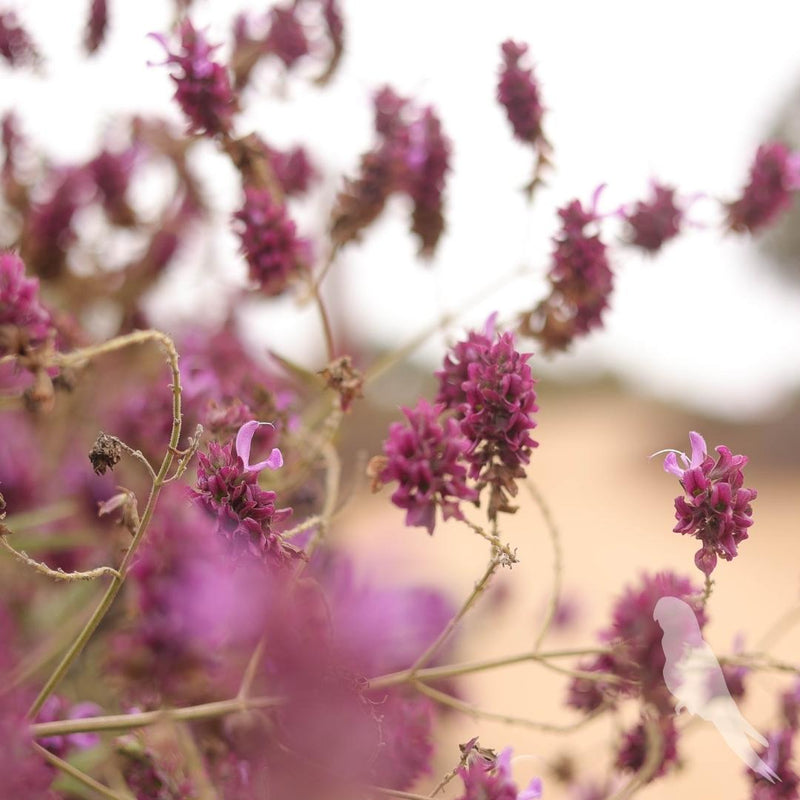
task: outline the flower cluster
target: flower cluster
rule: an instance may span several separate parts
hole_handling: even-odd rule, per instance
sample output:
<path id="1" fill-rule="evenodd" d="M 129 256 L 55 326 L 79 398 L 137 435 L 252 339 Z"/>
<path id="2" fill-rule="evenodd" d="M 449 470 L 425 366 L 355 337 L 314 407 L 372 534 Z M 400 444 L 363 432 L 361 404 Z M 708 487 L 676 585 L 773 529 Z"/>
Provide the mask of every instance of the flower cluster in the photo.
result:
<path id="1" fill-rule="evenodd" d="M 708 577 L 716 567 L 718 556 L 730 562 L 737 554 L 739 544 L 748 537 L 747 529 L 753 524 L 751 502 L 757 495 L 756 490 L 743 487 L 744 478 L 742 471 L 748 460 L 746 456 L 732 454 L 728 447 L 722 446 L 715 448 L 718 455 L 716 461 L 708 454 L 705 440 L 697 432 L 690 432 L 691 458 L 680 452 L 681 467 L 675 452 L 669 452 L 664 461 L 664 469 L 678 477 L 685 494 L 675 499 L 676 518 L 678 522 L 673 531 L 694 536 L 703 544 L 695 555 L 695 565 Z"/>
<path id="2" fill-rule="evenodd" d="M 453 418 L 438 421 L 445 406 L 439 405 L 432 406 L 422 398 L 414 409 L 403 408 L 408 424 L 394 423 L 390 426 L 389 434 L 384 444 L 385 463 L 378 476 L 382 483 L 397 481 L 399 485 L 392 495 L 392 502 L 406 511 L 406 525 L 425 526 L 429 533 L 433 533 L 437 506 L 441 510 L 444 518 L 464 519 L 459 507 L 460 500 L 475 501 L 478 493 L 466 485 L 467 470 L 462 461 L 469 447 L 469 443 L 460 432 L 458 423 Z"/>
<path id="3" fill-rule="evenodd" d="M 511 773 L 511 748 L 506 748 L 494 758 L 486 759 L 478 752 L 466 753 L 467 765 L 459 768 L 458 773 L 464 784 L 464 794 L 459 796 L 459 800 L 537 800 L 542 797 L 542 786 L 540 778 L 534 778 L 524 790 L 518 789 Z"/>
<path id="4" fill-rule="evenodd" d="M 773 222 L 779 214 L 787 209 L 791 203 L 793 192 L 800 188 L 800 154 L 791 152 L 783 143 L 774 142 L 761 145 L 758 149 L 750 171 L 749 182 L 738 199 L 727 205 L 727 225 L 733 231 L 754 233 Z"/>
<path id="5" fill-rule="evenodd" d="M 503 64 L 497 88 L 497 98 L 505 110 L 515 136 L 520 141 L 536 145 L 543 138 L 542 121 L 544 110 L 541 102 L 539 85 L 531 69 L 520 64 L 528 52 L 528 45 L 508 39 L 501 46 Z"/>
<path id="6" fill-rule="evenodd" d="M 600 326 L 613 288 L 613 274 L 610 267 L 606 246 L 600 239 L 598 234 L 592 234 L 586 229 L 599 219 L 593 209 L 586 210 L 578 200 L 574 200 L 558 212 L 562 222 L 562 231 L 554 238 L 553 262 L 548 274 L 550 293 L 534 310 L 524 315 L 520 327 L 521 332 L 534 337 L 539 341 L 546 352 L 564 350 L 577 338 Z"/>
<path id="7" fill-rule="evenodd" d="M 50 315 L 41 304 L 39 298 L 39 283 L 36 278 L 25 278 L 25 265 L 18 255 L 7 252 L 0 254 L 0 355 L 23 353 L 45 340 L 51 331 Z"/>
<path id="8" fill-rule="evenodd" d="M 241 248 L 247 260 L 251 280 L 257 283 L 259 290 L 268 296 L 277 296 L 286 291 L 292 280 L 309 268 L 311 255 L 309 241 L 297 236 L 295 223 L 288 217 L 285 207 L 274 201 L 268 191 L 248 187 L 245 191 L 245 201 L 241 209 L 234 214 L 241 243 Z"/>
<path id="9" fill-rule="evenodd" d="M 281 465 L 280 451 L 275 450 L 267 460 L 251 466 L 249 462 L 250 446 L 255 430 L 251 425 L 242 427 L 236 440 L 223 445 L 213 441 L 208 445 L 208 454 L 199 454 L 197 481 L 193 494 L 197 502 L 215 517 L 217 531 L 228 541 L 233 554 L 240 557 L 247 554 L 279 564 L 299 556 L 298 552 L 280 537 L 278 532 L 281 522 L 290 515 L 292 509 L 276 509 L 276 493 L 261 488 L 258 483 L 258 471 L 266 467 L 274 469 Z"/>
<path id="10" fill-rule="evenodd" d="M 628 229 L 627 241 L 651 254 L 658 252 L 666 242 L 678 235 L 683 219 L 683 212 L 676 202 L 674 188 L 655 183 L 652 187 L 652 195 L 648 201 L 638 201 L 632 209 L 623 213 Z"/>
<path id="11" fill-rule="evenodd" d="M 150 34 L 167 50 L 167 64 L 175 65 L 178 71 L 172 78 L 176 85 L 175 99 L 188 119 L 190 132 L 213 135 L 230 132 L 234 113 L 237 106 L 228 75 L 224 67 L 210 58 L 219 45 L 210 45 L 200 31 L 196 30 L 189 19 L 185 19 L 179 27 L 180 47 L 176 52 L 170 50 L 165 37 L 160 34 Z"/>

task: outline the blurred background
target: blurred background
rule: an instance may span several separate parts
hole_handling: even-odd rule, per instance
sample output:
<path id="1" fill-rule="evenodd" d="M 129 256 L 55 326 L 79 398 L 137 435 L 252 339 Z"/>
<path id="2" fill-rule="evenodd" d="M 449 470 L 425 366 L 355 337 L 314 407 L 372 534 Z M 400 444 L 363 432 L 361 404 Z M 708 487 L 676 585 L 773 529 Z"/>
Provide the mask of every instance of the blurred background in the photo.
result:
<path id="1" fill-rule="evenodd" d="M 540 382 L 539 442 L 530 471 L 563 532 L 565 590 L 579 609 L 576 624 L 548 641 L 556 648 L 588 644 L 608 620 L 612 600 L 644 570 L 675 569 L 702 582 L 693 565 L 694 544 L 671 532 L 676 484 L 648 454 L 663 448 L 687 449 L 689 429 L 750 458 L 745 483 L 758 489 L 753 530 L 737 561 L 719 565 L 710 611 L 709 641 L 718 653 L 730 652 L 738 631 L 751 643 L 782 611 L 800 601 L 800 544 L 797 501 L 800 476 L 800 211 L 797 207 L 763 240 L 721 233 L 717 200 L 736 198 L 758 144 L 774 135 L 800 148 L 800 5 L 772 0 L 753 5 L 677 0 L 667 5 L 618 0 L 540 4 L 502 0 L 489 5 L 425 0 L 343 0 L 347 37 L 341 71 L 324 91 L 268 68 L 256 74 L 238 130 L 256 130 L 278 146 L 303 143 L 315 156 L 325 176 L 314 194 L 294 207 L 301 233 L 322 235 L 334 196 L 372 142 L 371 94 L 384 83 L 438 109 L 455 154 L 447 192 L 447 233 L 430 265 L 418 263 L 400 200 L 337 261 L 324 284 L 338 338 L 365 351 L 386 351 L 450 314 L 508 274 L 508 283 L 467 308 L 458 322 L 477 327 L 496 309 L 504 320 L 541 298 L 558 208 L 575 197 L 587 202 L 600 184 L 603 214 L 645 196 L 652 177 L 675 186 L 683 196 L 698 195 L 690 216 L 694 224 L 654 259 L 612 245 L 617 284 L 604 328 L 559 357 L 531 361 Z M 64 162 L 89 156 L 117 115 L 151 110 L 182 123 L 168 75 L 161 46 L 146 34 L 169 29 L 173 7 L 161 0 L 113 1 L 110 39 L 92 62 L 79 56 L 85 5 L 75 0 L 32 0 L 15 6 L 49 58 L 42 75 L 4 72 L 2 110 L 16 109 L 26 130 Z M 225 317 L 225 303 L 246 283 L 246 270 L 227 220 L 239 202 L 237 177 L 211 147 L 202 150 L 205 193 L 217 224 L 202 230 L 149 298 L 152 319 L 170 329 L 201 315 L 209 321 Z M 403 523 L 385 495 L 357 497 L 339 529 L 366 565 L 391 577 L 448 583 L 455 601 L 467 595 L 485 559 L 485 544 L 457 526 L 443 526 L 432 539 Z M 461 658 L 482 658 L 524 650 L 537 630 L 551 585 L 553 556 L 538 509 L 527 499 L 503 528 L 522 560 L 468 621 Z M 531 208 L 520 190 L 530 174 L 531 152 L 515 142 L 495 97 L 500 43 L 509 37 L 529 43 L 548 113 L 545 123 L 555 166 Z M 600 721 L 570 739 L 454 715 L 443 734 L 450 746 L 480 734 L 482 743 L 533 757 L 514 765 L 520 779 L 542 773 L 548 798 L 573 796 L 548 775 L 554 760 L 568 748 L 581 775 L 599 774 L 612 729 Z M 389 373 L 369 391 L 358 423 L 345 428 L 344 453 L 376 453 L 398 406 L 432 394 L 430 373 L 461 328 L 434 335 L 409 363 Z M 242 301 L 237 309 L 242 333 L 257 353 L 269 347 L 315 370 L 325 363 L 315 310 L 284 299 Z M 479 706 L 562 724 L 575 718 L 561 706 L 566 680 L 527 665 L 466 680 L 465 694 Z M 645 790 L 644 797 L 746 796 L 743 767 L 712 730 L 700 725 L 683 744 L 693 766 Z M 195 0 L 191 15 L 212 41 L 228 42 L 233 12 L 267 4 Z M 757 728 L 767 731 L 781 680 L 773 675 L 754 676 L 746 713 Z M 170 188 L 151 175 L 135 188 L 144 204 Z M 796 633 L 781 642 L 774 655 L 795 658 L 800 644 Z M 525 278 L 512 277 L 521 265 L 535 268 Z"/>

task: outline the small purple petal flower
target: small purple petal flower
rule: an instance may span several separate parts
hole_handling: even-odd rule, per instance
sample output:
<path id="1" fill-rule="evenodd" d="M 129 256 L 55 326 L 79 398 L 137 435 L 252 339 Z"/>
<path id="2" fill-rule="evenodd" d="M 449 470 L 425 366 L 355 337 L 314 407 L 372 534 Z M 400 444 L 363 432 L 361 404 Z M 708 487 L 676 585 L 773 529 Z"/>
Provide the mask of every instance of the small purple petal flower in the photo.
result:
<path id="1" fill-rule="evenodd" d="M 541 102 L 539 85 L 534 76 L 532 69 L 521 64 L 528 51 L 528 45 L 508 39 L 501 46 L 503 61 L 497 92 L 497 99 L 504 108 L 516 138 L 523 142 L 535 144 L 542 139 L 542 130 L 541 126 L 544 110 Z"/>
<path id="2" fill-rule="evenodd" d="M 730 562 L 738 553 L 738 545 L 748 537 L 747 529 L 753 524 L 751 502 L 757 495 L 756 490 L 743 487 L 743 468 L 748 460 L 746 456 L 735 455 L 725 446 L 717 446 L 718 457 L 716 461 L 708 455 L 705 441 L 697 432 L 690 432 L 692 450 L 691 459 L 681 452 L 680 458 L 684 466 L 680 467 L 675 453 L 669 453 L 664 459 L 664 469 L 678 477 L 686 495 L 675 499 L 676 518 L 678 522 L 673 531 L 683 534 L 690 534 L 702 542 L 703 546 L 695 555 L 696 566 L 708 577 L 716 566 L 718 556 Z"/>
<path id="3" fill-rule="evenodd" d="M 260 426 L 267 426 L 274 431 L 274 424 L 267 422 L 249 421 L 240 428 L 236 437 L 236 452 L 242 460 L 246 472 L 258 472 L 265 468 L 273 470 L 283 467 L 283 457 L 281 451 L 277 448 L 273 448 L 268 458 L 250 465 L 250 454 L 253 437 Z"/>
<path id="4" fill-rule="evenodd" d="M 628 240 L 631 244 L 651 253 L 659 251 L 664 244 L 679 233 L 684 213 L 675 202 L 675 189 L 654 182 L 651 199 L 637 202 L 631 211 L 622 213 L 629 229 Z"/>
<path id="5" fill-rule="evenodd" d="M 800 188 L 800 153 L 791 153 L 783 143 L 772 142 L 759 146 L 750 173 L 750 179 L 740 198 L 733 202 L 727 204 L 727 225 L 731 231 L 753 233 L 768 225 L 790 206 L 793 192 Z"/>
<path id="6" fill-rule="evenodd" d="M 176 52 L 171 51 L 164 36 L 160 34 L 149 34 L 167 50 L 167 64 L 174 64 L 179 72 L 171 76 L 176 85 L 175 99 L 189 120 L 190 132 L 213 135 L 230 132 L 234 113 L 237 105 L 225 67 L 209 58 L 219 45 L 210 45 L 201 32 L 196 30 L 188 18 L 179 25 L 180 47 Z"/>

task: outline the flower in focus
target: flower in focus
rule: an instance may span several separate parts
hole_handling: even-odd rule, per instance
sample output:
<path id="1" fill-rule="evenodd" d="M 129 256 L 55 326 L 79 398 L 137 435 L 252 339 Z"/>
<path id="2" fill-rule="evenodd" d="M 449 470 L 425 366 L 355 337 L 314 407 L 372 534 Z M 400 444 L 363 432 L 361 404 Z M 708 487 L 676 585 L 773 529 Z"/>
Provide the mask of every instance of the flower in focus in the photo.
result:
<path id="1" fill-rule="evenodd" d="M 664 244 L 679 233 L 684 213 L 675 201 L 675 189 L 654 182 L 651 197 L 648 201 L 638 201 L 631 211 L 622 212 L 628 227 L 628 240 L 631 244 L 651 253 L 659 251 Z"/>
<path id="2" fill-rule="evenodd" d="M 46 339 L 51 330 L 50 315 L 41 304 L 39 298 L 39 280 L 25 277 L 25 266 L 19 256 L 13 253 L 6 252 L 0 254 L 0 356 L 25 352 L 31 346 L 35 346 Z"/>
<path id="3" fill-rule="evenodd" d="M 511 748 L 506 748 L 493 760 L 487 760 L 475 754 L 468 758 L 467 766 L 459 767 L 458 772 L 464 784 L 464 793 L 459 796 L 459 800 L 537 800 L 542 797 L 542 787 L 540 779 L 534 778 L 526 789 L 518 790 L 511 774 Z"/>
<path id="4" fill-rule="evenodd" d="M 727 223 L 730 230 L 753 233 L 773 222 L 780 213 L 788 208 L 791 203 L 793 192 L 800 188 L 800 154 L 791 152 L 783 143 L 772 142 L 759 146 L 750 172 L 749 181 L 738 200 L 727 204 Z"/>
<path id="5" fill-rule="evenodd" d="M 241 209 L 234 214 L 241 243 L 241 249 L 247 260 L 250 278 L 257 283 L 260 291 L 269 296 L 277 296 L 286 291 L 292 279 L 308 269 L 311 257 L 310 242 L 297 236 L 295 223 L 288 217 L 285 206 L 275 202 L 266 190 L 247 188 L 245 192 L 245 201 Z"/>
<path id="6" fill-rule="evenodd" d="M 223 445 L 215 441 L 209 442 L 208 453 L 199 453 L 196 488 L 191 492 L 195 500 L 215 517 L 217 532 L 224 536 L 236 557 L 248 554 L 279 565 L 299 556 L 299 551 L 283 540 L 277 530 L 283 520 L 291 514 L 291 509 L 276 509 L 276 493 L 261 488 L 258 483 L 257 470 L 243 459 L 249 459 L 250 445 L 255 428 L 251 428 L 243 435 L 244 426 L 237 436 L 237 443 L 243 443 L 245 454 L 237 454 L 233 441 Z M 256 466 L 276 468 L 281 451 L 273 451 L 273 455 Z"/>
<path id="7" fill-rule="evenodd" d="M 171 76 L 177 87 L 174 97 L 189 120 L 190 133 L 206 133 L 212 136 L 221 133 L 227 133 L 231 130 L 232 118 L 237 106 L 228 75 L 224 67 L 211 59 L 211 55 L 219 46 L 209 44 L 202 33 L 196 30 L 188 18 L 179 25 L 180 47 L 176 52 L 171 51 L 164 36 L 160 34 L 150 34 L 167 50 L 167 64 L 175 65 L 178 73 Z"/>
<path id="8" fill-rule="evenodd" d="M 558 212 L 562 222 L 562 230 L 554 239 L 553 262 L 548 274 L 551 293 L 534 308 L 523 316 L 520 328 L 521 332 L 538 340 L 546 352 L 566 350 L 575 338 L 586 335 L 595 328 L 601 327 L 603 314 L 608 307 L 613 285 L 613 274 L 610 267 L 606 247 L 597 234 L 592 234 L 586 229 L 598 220 L 595 209 L 585 209 L 579 201 L 574 200 Z M 595 193 L 594 206 L 600 190 Z"/>
<path id="9" fill-rule="evenodd" d="M 730 561 L 737 555 L 739 543 L 748 537 L 747 529 L 753 524 L 751 502 L 757 495 L 756 490 L 743 487 L 743 468 L 749 459 L 744 455 L 735 455 L 725 446 L 717 446 L 718 457 L 716 461 L 708 455 L 705 441 L 697 432 L 690 432 L 691 458 L 680 452 L 681 467 L 675 452 L 668 453 L 664 461 L 664 469 L 678 477 L 686 495 L 675 498 L 676 520 L 675 532 L 692 535 L 702 542 L 702 547 L 695 555 L 695 564 L 707 577 L 714 571 L 718 556 Z"/>
<path id="10" fill-rule="evenodd" d="M 609 683 L 581 678 L 572 679 L 567 704 L 589 713 L 605 702 L 614 703 L 618 698 L 636 696 L 653 705 L 664 715 L 672 713 L 674 702 L 664 683 L 663 674 L 665 659 L 662 643 L 663 629 L 652 617 L 658 599 L 667 596 L 677 597 L 692 607 L 701 632 L 707 620 L 705 612 L 697 600 L 700 591 L 687 579 L 670 572 L 663 572 L 653 575 L 643 574 L 639 587 L 627 587 L 614 605 L 611 625 L 599 633 L 599 639 L 610 649 L 588 662 L 579 663 L 578 668 L 584 671 L 615 675 L 621 682 Z"/>
<path id="11" fill-rule="evenodd" d="M 435 523 L 436 507 L 440 507 L 444 519 L 464 519 L 459 507 L 460 500 L 475 501 L 478 493 L 466 485 L 467 469 L 461 462 L 470 446 L 460 431 L 459 424 L 452 418 L 444 419 L 441 424 L 438 419 L 444 407 L 440 405 L 432 406 L 422 398 L 414 409 L 402 408 L 408 423 L 392 423 L 384 447 L 385 462 L 378 477 L 382 483 L 397 481 L 399 485 L 392 495 L 392 503 L 406 511 L 406 524 L 410 526 L 424 526 L 432 535 Z"/>

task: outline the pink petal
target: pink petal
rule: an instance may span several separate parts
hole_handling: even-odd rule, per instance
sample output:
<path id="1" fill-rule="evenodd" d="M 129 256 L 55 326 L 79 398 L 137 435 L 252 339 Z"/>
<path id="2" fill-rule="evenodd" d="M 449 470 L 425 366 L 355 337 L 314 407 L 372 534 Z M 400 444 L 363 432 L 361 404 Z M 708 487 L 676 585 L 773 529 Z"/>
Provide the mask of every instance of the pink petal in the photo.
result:
<path id="1" fill-rule="evenodd" d="M 236 439 L 236 451 L 238 455 L 242 460 L 246 471 L 258 472 L 265 468 L 276 469 L 283 465 L 283 459 L 281 451 L 277 448 L 273 449 L 268 458 L 255 464 L 249 463 L 252 440 L 257 429 L 262 425 L 268 425 L 274 429 L 273 423 L 252 420 L 242 425 L 237 434 Z"/>
<path id="2" fill-rule="evenodd" d="M 700 465 L 707 455 L 707 448 L 705 440 L 699 433 L 692 431 L 689 435 L 691 446 L 691 455 L 690 468 L 694 468 Z"/>

